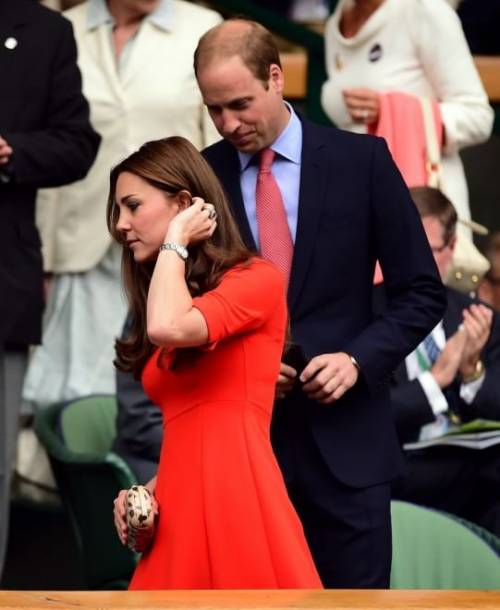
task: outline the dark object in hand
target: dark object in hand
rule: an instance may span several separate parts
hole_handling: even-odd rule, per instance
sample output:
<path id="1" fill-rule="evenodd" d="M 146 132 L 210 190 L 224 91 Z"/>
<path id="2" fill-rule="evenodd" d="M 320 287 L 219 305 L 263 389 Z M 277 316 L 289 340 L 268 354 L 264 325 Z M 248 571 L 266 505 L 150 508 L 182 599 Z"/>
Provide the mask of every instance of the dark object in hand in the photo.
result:
<path id="1" fill-rule="evenodd" d="M 300 376 L 300 374 L 307 365 L 307 360 L 303 351 L 299 344 L 291 343 L 286 348 L 282 358 L 282 362 L 294 368 L 297 372 L 298 376 Z"/>

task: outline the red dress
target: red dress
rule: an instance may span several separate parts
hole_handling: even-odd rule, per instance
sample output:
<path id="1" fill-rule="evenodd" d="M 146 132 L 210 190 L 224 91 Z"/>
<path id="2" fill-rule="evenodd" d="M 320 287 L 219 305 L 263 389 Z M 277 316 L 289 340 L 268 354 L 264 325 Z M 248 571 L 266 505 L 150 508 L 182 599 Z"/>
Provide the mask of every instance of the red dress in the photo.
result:
<path id="1" fill-rule="evenodd" d="M 286 323 L 283 277 L 272 265 L 260 259 L 254 259 L 250 266 L 240 265 L 227 272 L 217 288 L 193 300 L 205 318 L 209 332 L 209 344 L 193 357 L 171 368 L 158 366 L 159 349 L 143 369 L 144 389 L 163 411 L 164 435 L 155 493 L 160 509 L 157 529 L 152 547 L 141 557 L 129 589 L 203 589 L 318 588 L 322 586 L 311 557 L 300 522 L 288 497 L 283 479 L 270 445 L 270 423 L 275 382 L 278 374 Z"/>

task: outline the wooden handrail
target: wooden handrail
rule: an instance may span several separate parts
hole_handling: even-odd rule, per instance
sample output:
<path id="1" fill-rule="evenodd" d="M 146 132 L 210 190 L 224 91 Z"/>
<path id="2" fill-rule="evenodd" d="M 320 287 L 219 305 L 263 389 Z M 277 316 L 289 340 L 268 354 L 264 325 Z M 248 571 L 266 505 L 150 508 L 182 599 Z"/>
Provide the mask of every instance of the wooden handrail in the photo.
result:
<path id="1" fill-rule="evenodd" d="M 62 592 L 42 591 L 0 591 L 0 608 L 12 610 L 47 610 L 75 608 L 82 610 L 124 610 L 129 609 L 152 610 L 345 610 L 442 610 L 498 610 L 500 606 L 500 591 L 420 590 L 324 590 L 317 591 L 299 590 L 253 590 L 213 591 L 143 591 L 139 592 L 113 591 L 66 591 Z"/>
<path id="2" fill-rule="evenodd" d="M 490 102 L 495 103 L 500 102 L 500 56 L 474 56 L 474 60 L 484 86 L 488 95 Z"/>

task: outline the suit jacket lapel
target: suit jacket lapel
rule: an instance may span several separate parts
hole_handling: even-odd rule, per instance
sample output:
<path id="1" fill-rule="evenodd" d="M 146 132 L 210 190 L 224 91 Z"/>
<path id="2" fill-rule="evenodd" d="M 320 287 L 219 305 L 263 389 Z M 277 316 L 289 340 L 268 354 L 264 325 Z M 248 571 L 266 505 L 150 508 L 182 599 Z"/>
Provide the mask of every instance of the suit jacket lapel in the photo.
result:
<path id="1" fill-rule="evenodd" d="M 118 71 L 117 62 L 112 42 L 110 37 L 109 24 L 102 24 L 92 31 L 87 31 L 85 36 L 89 51 L 94 57 L 96 64 L 101 66 L 102 70 L 106 75 L 106 81 L 109 87 L 114 93 L 117 99 L 123 99 L 123 89 Z"/>
<path id="2" fill-rule="evenodd" d="M 218 174 L 224 186 L 230 202 L 234 215 L 239 227 L 241 235 L 247 247 L 253 250 L 257 250 L 256 244 L 247 217 L 243 200 L 240 181 L 241 169 L 239 159 L 235 149 L 231 145 L 224 143 L 227 147 L 227 153 L 223 155 L 224 163 L 219 169 Z"/>
<path id="3" fill-rule="evenodd" d="M 299 296 L 307 273 L 315 243 L 317 233 L 323 207 L 325 203 L 325 193 L 328 172 L 326 150 L 320 131 L 316 129 L 313 124 L 303 121 L 303 139 L 301 163 L 301 174 L 297 229 L 288 296 L 289 307 L 292 312 Z"/>
<path id="4" fill-rule="evenodd" d="M 133 46 L 120 79 L 124 88 L 133 82 L 135 76 L 143 67 L 145 62 L 150 61 L 150 58 L 156 56 L 158 52 L 157 39 L 157 26 L 153 25 L 147 20 L 143 20 L 136 34 L 136 38 L 133 42 Z M 174 61 L 173 57 L 169 57 L 166 61 Z M 160 34 L 164 37 L 170 34 Z"/>

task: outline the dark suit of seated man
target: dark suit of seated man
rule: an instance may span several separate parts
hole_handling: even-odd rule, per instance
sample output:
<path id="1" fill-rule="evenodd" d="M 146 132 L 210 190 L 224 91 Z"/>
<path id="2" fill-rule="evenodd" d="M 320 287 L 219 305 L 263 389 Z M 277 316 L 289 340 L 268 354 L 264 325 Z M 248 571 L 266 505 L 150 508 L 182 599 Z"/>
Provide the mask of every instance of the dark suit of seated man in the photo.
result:
<path id="1" fill-rule="evenodd" d="M 453 422 L 464 422 L 480 418 L 500 421 L 500 318 L 479 301 L 448 288 L 448 304 L 443 320 L 395 372 L 391 395 L 397 431 L 402 443 L 430 438 L 443 434 Z M 469 519 L 500 535 L 500 496 L 498 489 L 500 474 L 500 445 L 481 450 L 444 446 L 406 451 L 408 466 L 407 474 L 397 482 L 392 493 L 395 497 L 447 511 Z M 426 187 L 411 189 L 412 197 L 418 209 L 440 273 L 444 277 L 451 261 L 456 239 L 455 233 L 457 216 L 452 204 L 440 191 Z"/>

